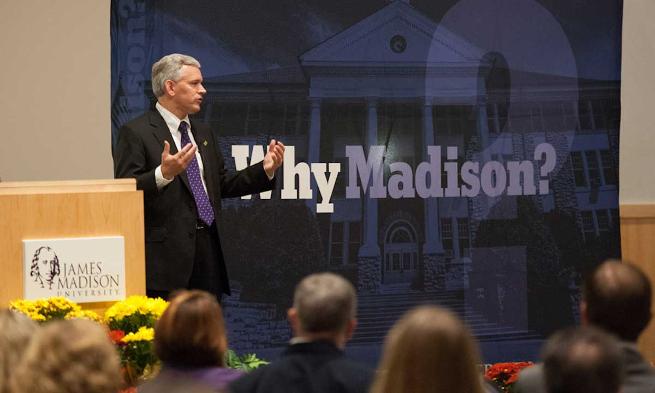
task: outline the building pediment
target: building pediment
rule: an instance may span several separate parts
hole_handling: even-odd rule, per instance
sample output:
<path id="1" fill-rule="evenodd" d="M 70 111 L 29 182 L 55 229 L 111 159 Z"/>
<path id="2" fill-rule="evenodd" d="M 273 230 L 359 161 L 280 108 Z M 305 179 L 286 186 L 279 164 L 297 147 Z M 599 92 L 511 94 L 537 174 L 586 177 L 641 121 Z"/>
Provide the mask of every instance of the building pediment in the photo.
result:
<path id="1" fill-rule="evenodd" d="M 423 64 L 432 66 L 445 65 L 470 65 L 479 63 L 485 52 L 467 41 L 437 24 L 403 1 L 395 1 L 382 9 L 304 53 L 300 58 L 302 66 L 337 66 L 341 65 L 358 66 L 415 66 Z"/>

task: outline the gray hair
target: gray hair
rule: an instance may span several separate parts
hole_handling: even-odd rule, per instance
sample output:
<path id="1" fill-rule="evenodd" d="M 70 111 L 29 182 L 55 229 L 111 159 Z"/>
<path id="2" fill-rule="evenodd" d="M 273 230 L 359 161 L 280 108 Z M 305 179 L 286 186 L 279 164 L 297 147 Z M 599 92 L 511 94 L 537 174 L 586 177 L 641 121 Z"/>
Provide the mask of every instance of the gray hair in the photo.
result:
<path id="1" fill-rule="evenodd" d="M 332 273 L 320 273 L 307 276 L 297 286 L 295 290 L 293 307 L 296 309 L 301 328 L 308 333 L 332 332 L 337 333 L 345 329 L 349 321 L 355 318 L 356 314 L 357 302 L 355 290 L 352 284 L 342 277 Z"/>
<path id="2" fill-rule="evenodd" d="M 165 82 L 169 80 L 178 81 L 180 70 L 183 65 L 187 65 L 201 68 L 200 63 L 194 58 L 190 56 L 176 53 L 173 53 L 165 56 L 152 65 L 152 89 L 155 97 L 162 97 L 165 93 Z"/>

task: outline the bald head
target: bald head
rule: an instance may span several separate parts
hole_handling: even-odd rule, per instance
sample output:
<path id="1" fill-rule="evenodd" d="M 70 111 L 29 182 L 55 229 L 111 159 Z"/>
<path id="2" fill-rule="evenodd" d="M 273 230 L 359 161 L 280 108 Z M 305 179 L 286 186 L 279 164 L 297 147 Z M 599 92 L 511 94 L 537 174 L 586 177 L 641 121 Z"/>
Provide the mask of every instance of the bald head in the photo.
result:
<path id="1" fill-rule="evenodd" d="M 603 263 L 595 269 L 585 282 L 583 289 L 583 307 L 587 322 L 603 329 L 627 341 L 636 341 L 651 319 L 651 285 L 649 279 L 640 269 L 633 265 L 614 260 L 610 260 Z"/>

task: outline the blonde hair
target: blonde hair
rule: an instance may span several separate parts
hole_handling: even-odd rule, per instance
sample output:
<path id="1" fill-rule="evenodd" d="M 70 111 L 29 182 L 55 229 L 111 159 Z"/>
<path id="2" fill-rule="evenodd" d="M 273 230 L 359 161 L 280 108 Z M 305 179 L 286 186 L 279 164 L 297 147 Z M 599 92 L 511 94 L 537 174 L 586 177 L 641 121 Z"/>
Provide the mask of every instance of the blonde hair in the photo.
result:
<path id="1" fill-rule="evenodd" d="M 444 309 L 432 306 L 422 306 L 408 312 L 393 326 L 386 338 L 380 369 L 372 385 L 371 393 L 398 393 L 407 392 L 418 393 L 439 392 L 482 393 L 481 377 L 478 371 L 479 356 L 477 346 L 469 331 L 455 315 Z"/>
<path id="2" fill-rule="evenodd" d="M 32 337 L 37 328 L 37 324 L 25 315 L 8 309 L 1 309 L 0 315 L 0 393 L 7 393 L 10 391 L 9 386 L 9 380 L 12 372 L 23 356 Z"/>
<path id="3" fill-rule="evenodd" d="M 107 330 L 97 323 L 87 320 L 79 319 L 75 320 L 64 320 L 51 322 L 40 328 L 31 343 L 22 361 L 18 366 L 12 380 L 12 386 L 15 393 L 116 393 L 121 386 L 120 361 L 116 350 L 109 339 Z"/>

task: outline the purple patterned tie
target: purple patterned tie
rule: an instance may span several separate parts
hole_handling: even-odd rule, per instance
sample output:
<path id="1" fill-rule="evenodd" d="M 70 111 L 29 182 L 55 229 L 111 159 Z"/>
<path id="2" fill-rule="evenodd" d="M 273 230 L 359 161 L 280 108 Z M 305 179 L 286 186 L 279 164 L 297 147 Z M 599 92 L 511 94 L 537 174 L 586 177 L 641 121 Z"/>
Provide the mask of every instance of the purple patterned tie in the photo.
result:
<path id="1" fill-rule="evenodd" d="M 212 207 L 202 183 L 200 171 L 197 159 L 195 155 L 187 167 L 186 171 L 191 188 L 196 204 L 199 216 L 202 221 L 209 226 L 213 223 L 215 217 Z M 181 133 L 181 148 L 182 148 L 191 142 L 188 132 L 188 125 L 184 120 L 180 124 L 178 129 Z"/>

